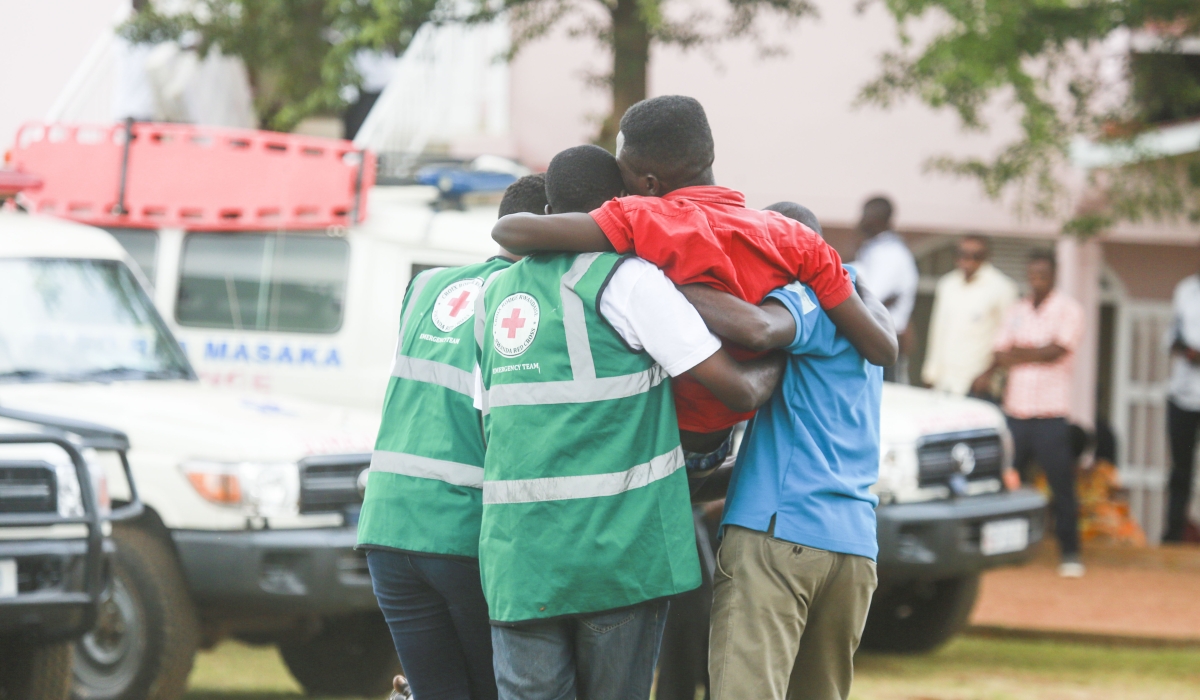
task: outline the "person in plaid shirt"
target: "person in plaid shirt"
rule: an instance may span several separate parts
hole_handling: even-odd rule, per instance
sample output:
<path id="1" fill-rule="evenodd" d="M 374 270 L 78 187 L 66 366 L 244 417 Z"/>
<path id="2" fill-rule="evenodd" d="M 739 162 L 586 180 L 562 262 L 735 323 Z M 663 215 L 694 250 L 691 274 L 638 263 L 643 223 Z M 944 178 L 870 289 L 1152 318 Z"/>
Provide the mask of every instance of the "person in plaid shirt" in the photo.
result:
<path id="1" fill-rule="evenodd" d="M 995 372 L 1002 368 L 1008 370 L 1003 406 L 1014 441 L 1014 466 L 1024 475 L 1032 461 L 1041 466 L 1051 487 L 1056 531 L 1061 553 L 1060 576 L 1079 577 L 1085 573 L 1079 556 L 1078 509 L 1068 421 L 1075 350 L 1082 334 L 1083 310 L 1076 301 L 1055 291 L 1056 261 L 1052 251 L 1035 251 L 1030 257 L 1027 272 L 1031 293 L 1011 308 L 995 342 L 995 358 L 991 367 L 975 381 L 975 391 L 985 390 Z"/>

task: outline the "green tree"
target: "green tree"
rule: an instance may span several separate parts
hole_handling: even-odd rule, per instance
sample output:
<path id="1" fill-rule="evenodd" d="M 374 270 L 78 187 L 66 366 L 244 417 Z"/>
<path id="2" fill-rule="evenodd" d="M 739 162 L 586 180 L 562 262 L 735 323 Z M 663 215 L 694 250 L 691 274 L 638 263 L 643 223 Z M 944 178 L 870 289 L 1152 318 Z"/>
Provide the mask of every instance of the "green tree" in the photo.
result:
<path id="1" fill-rule="evenodd" d="M 256 113 L 261 127 L 287 131 L 308 115 L 337 113 L 345 106 L 349 88 L 362 85 L 353 63 L 354 55 L 362 49 L 402 53 L 424 22 L 439 19 L 436 0 L 194 0 L 185 12 L 174 14 L 159 13 L 151 3 L 140 2 L 138 11 L 118 31 L 131 42 L 155 43 L 171 40 L 194 48 L 203 55 L 215 47 L 226 55 L 240 57 L 246 65 L 253 94 Z"/>
<path id="2" fill-rule="evenodd" d="M 933 108 L 953 110 L 966 130 L 986 130 L 988 123 L 983 114 L 1006 104 L 1019 116 L 1020 136 L 989 158 L 942 155 L 930 160 L 929 169 L 975 178 L 993 199 L 1012 193 L 1021 205 L 1042 215 L 1066 217 L 1066 232 L 1093 234 L 1117 220 L 1161 219 L 1181 216 L 1200 221 L 1200 153 L 1164 157 L 1148 149 L 1128 158 L 1123 165 L 1089 170 L 1089 188 L 1099 196 L 1082 208 L 1070 202 L 1070 193 L 1064 185 L 1072 141 L 1080 137 L 1137 152 L 1142 147 L 1138 137 L 1172 120 L 1200 117 L 1200 57 L 1181 53 L 1182 41 L 1200 34 L 1200 3 L 1195 0 L 881 0 L 897 23 L 901 49 L 882 55 L 880 74 L 861 91 L 861 102 L 888 107 L 905 98 L 915 98 Z M 1112 57 L 1113 42 L 1129 31 L 1142 39 L 1135 52 Z M 1116 58 L 1123 74 L 1115 83 L 1105 71 Z M 916 40 L 914 34 L 931 30 L 933 35 Z"/>
<path id="3" fill-rule="evenodd" d="M 723 41 L 741 39 L 754 42 L 765 56 L 780 53 L 784 48 L 772 43 L 763 28 L 773 21 L 775 25 L 788 26 L 800 19 L 817 13 L 811 0 L 727 0 L 714 9 L 710 3 L 699 9 L 685 0 L 504 0 L 503 11 L 507 12 L 514 30 L 513 53 L 562 24 L 573 37 L 591 37 L 611 54 L 611 69 L 591 78 L 591 83 L 608 88 L 611 98 L 610 109 L 599 130 L 597 143 L 612 149 L 620 118 L 628 107 L 647 97 L 647 74 L 652 46 L 672 46 L 688 49 L 706 48 Z M 484 17 L 495 11 L 484 8 L 479 14 Z"/>

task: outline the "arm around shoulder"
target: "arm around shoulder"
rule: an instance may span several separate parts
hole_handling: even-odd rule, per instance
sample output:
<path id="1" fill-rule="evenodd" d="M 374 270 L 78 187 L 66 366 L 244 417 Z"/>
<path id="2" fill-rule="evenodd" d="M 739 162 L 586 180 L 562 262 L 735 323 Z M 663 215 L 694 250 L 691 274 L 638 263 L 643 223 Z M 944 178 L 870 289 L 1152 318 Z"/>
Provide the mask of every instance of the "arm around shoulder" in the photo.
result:
<path id="1" fill-rule="evenodd" d="M 793 342 L 796 334 L 796 323 L 791 313 L 780 303 L 771 299 L 758 307 L 731 295 L 701 284 L 691 284 L 679 288 L 696 309 L 705 323 L 712 332 L 752 351 L 763 352 L 788 346 Z"/>
<path id="2" fill-rule="evenodd" d="M 611 252 L 614 248 L 601 228 L 589 214 L 579 213 L 540 215 L 517 213 L 502 217 L 497 221 L 492 230 L 492 237 L 503 248 L 519 255 L 550 251 L 575 252 Z"/>
<path id="3" fill-rule="evenodd" d="M 774 352 L 763 358 L 742 362 L 735 361 L 723 348 L 689 370 L 691 375 L 714 394 L 724 404 L 733 411 L 746 412 L 755 410 L 769 399 L 782 377 L 786 359 L 784 353 Z"/>
<path id="4" fill-rule="evenodd" d="M 880 301 L 859 284 L 858 293 L 854 293 L 842 303 L 825 311 L 837 328 L 870 364 L 886 367 L 895 364 L 899 355 L 899 343 L 890 314 Z"/>

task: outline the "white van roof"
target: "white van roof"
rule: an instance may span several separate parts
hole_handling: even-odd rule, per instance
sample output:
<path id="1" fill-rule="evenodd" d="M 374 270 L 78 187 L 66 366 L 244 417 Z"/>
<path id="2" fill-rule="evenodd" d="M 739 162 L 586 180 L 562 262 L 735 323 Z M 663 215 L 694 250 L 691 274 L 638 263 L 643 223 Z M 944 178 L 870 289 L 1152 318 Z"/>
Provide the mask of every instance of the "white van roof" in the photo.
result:
<path id="1" fill-rule="evenodd" d="M 125 260 L 127 256 L 120 244 L 108 233 L 101 229 L 47 216 L 0 210 L 0 258 L 24 258 L 35 257 Z"/>

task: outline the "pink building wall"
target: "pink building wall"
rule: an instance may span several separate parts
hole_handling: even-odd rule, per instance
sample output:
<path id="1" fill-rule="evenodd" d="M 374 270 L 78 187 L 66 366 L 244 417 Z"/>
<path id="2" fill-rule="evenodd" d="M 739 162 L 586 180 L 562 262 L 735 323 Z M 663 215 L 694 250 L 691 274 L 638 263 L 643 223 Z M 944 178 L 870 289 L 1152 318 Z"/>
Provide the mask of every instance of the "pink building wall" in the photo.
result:
<path id="1" fill-rule="evenodd" d="M 999 103 L 991 105 L 992 129 L 983 133 L 963 133 L 953 113 L 933 111 L 911 101 L 888 110 L 854 105 L 859 91 L 878 72 L 878 55 L 896 45 L 893 21 L 877 2 L 860 15 L 846 0 L 818 0 L 821 18 L 803 22 L 781 34 L 790 51 L 784 58 L 760 59 L 752 45 L 727 43 L 707 54 L 655 48 L 650 71 L 650 95 L 687 94 L 705 104 L 717 144 L 716 181 L 746 193 L 749 205 L 759 207 L 786 198 L 811 206 L 831 232 L 830 240 L 846 256 L 856 244 L 852 231 L 862 202 L 874 193 L 887 193 L 897 205 L 897 226 L 911 240 L 938 234 L 984 233 L 1055 241 L 1060 262 L 1060 289 L 1080 301 L 1088 317 L 1084 340 L 1077 353 L 1075 420 L 1089 425 L 1094 417 L 1099 328 L 1100 276 L 1106 264 L 1125 280 L 1130 296 L 1163 299 L 1178 280 L 1200 268 L 1200 227 L 1184 224 L 1124 224 L 1089 244 L 1058 239 L 1060 222 L 1016 214 L 1011 202 L 990 201 L 976 183 L 925 171 L 926 160 L 936 155 L 989 155 L 1016 136 L 1015 115 Z M 608 57 L 594 47 L 561 31 L 526 48 L 511 67 L 512 128 L 518 155 L 533 168 L 542 168 L 559 149 L 590 140 L 608 101 L 602 90 L 585 87 L 582 75 L 603 68 Z M 1082 180 L 1081 171 L 1067 175 Z"/>
<path id="2" fill-rule="evenodd" d="M 39 0 L 35 2 L 7 2 L 3 4 L 3 19 L 0 23 L 0 109 L 0 152 L 10 148 L 18 127 L 27 121 L 44 119 L 57 97 L 104 28 L 109 27 L 118 7 L 128 4 L 128 0 Z"/>

